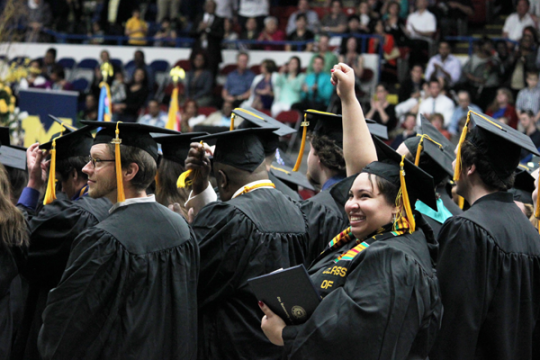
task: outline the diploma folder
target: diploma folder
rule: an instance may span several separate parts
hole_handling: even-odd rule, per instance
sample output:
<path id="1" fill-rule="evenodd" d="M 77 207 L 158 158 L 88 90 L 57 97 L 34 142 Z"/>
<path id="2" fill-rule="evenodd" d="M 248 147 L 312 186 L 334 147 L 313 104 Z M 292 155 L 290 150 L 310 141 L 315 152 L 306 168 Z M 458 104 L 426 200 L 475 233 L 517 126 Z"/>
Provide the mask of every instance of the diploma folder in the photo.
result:
<path id="1" fill-rule="evenodd" d="M 258 300 L 263 301 L 273 312 L 279 316 L 289 325 L 296 325 L 304 323 L 309 318 L 321 301 L 321 297 L 312 282 L 303 264 L 281 270 L 247 280 L 250 286 Z"/>

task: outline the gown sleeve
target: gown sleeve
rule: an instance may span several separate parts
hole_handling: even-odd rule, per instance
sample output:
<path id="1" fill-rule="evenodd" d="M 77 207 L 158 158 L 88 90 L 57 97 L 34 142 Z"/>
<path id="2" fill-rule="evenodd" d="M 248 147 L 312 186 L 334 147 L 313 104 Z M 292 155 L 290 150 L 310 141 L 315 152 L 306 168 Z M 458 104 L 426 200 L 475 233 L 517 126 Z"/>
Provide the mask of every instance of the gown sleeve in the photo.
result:
<path id="1" fill-rule="evenodd" d="M 446 220 L 439 234 L 440 252 L 437 268 L 437 276 L 439 280 L 444 310 L 444 314 L 441 327 L 429 358 L 436 359 L 475 359 L 475 351 L 479 334 L 483 320 L 487 314 L 489 301 L 494 291 L 495 282 L 487 274 L 496 274 L 497 257 L 493 248 L 489 246 L 489 234 L 483 229 L 466 219 L 457 217 Z"/>
<path id="2" fill-rule="evenodd" d="M 399 354 L 409 353 L 409 349 L 400 348 L 401 344 L 406 344 L 410 347 L 423 320 L 424 308 L 430 305 L 423 302 L 426 296 L 417 285 L 420 280 L 413 260 L 404 255 L 403 252 L 392 249 L 384 245 L 374 245 L 358 256 L 360 262 L 348 276 L 345 285 L 331 292 L 321 303 L 306 323 L 296 326 L 287 326 L 283 331 L 286 359 L 340 358 L 339 352 L 343 350 L 363 360 L 378 359 L 393 359 Z M 354 334 L 355 341 L 351 341 L 351 334 Z M 405 332 L 401 329 L 412 329 Z"/>

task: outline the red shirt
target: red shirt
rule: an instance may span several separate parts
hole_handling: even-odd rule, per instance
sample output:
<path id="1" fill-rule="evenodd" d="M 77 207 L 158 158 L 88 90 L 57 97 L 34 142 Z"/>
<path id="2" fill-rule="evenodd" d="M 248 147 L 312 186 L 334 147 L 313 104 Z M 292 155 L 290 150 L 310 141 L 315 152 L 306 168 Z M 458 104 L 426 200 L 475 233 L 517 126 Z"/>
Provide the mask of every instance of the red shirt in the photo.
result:
<path id="1" fill-rule="evenodd" d="M 271 41 L 266 38 L 270 37 L 272 42 L 273 41 L 283 41 L 285 40 L 285 36 L 284 32 L 280 30 L 276 30 L 274 33 L 270 34 L 263 30 L 259 36 L 258 39 L 260 41 Z M 283 50 L 283 45 L 263 45 L 263 50 L 275 51 L 276 50 Z"/>

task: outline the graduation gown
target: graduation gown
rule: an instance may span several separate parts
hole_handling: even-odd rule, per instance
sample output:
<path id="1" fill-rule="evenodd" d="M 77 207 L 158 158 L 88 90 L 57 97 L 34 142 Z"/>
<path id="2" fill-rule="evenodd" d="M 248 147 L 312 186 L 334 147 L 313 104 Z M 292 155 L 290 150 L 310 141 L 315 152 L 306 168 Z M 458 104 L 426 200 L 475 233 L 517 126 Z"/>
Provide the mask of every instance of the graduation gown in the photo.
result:
<path id="1" fill-rule="evenodd" d="M 305 264 L 307 268 L 312 262 L 324 249 L 328 241 L 345 229 L 349 226 L 349 220 L 344 208 L 345 204 L 348 199 L 348 193 L 357 175 L 353 175 L 342 180 L 334 185 L 328 190 L 321 191 L 313 197 L 301 202 L 300 208 L 307 218 L 309 223 L 309 246 L 304 265 Z"/>
<path id="2" fill-rule="evenodd" d="M 360 241 L 353 240 L 336 249 L 328 248 L 318 257 L 309 271 L 313 283 L 325 297 L 305 324 L 285 327 L 283 333 L 285 358 L 293 360 L 300 359 L 360 359 L 365 360 L 382 359 L 426 359 L 439 326 L 442 310 L 438 282 L 431 262 L 435 260 L 437 246 L 430 229 L 419 214 L 415 215 L 418 227 L 414 233 L 395 236 L 390 231 L 362 240 L 370 245 L 362 251 Z M 356 250 L 360 250 L 359 254 L 350 256 Z"/>
<path id="3" fill-rule="evenodd" d="M 299 194 L 299 193 L 295 191 L 291 188 L 269 171 L 268 176 L 269 180 L 273 182 L 277 190 L 281 192 L 285 195 L 296 201 L 301 201 L 302 199 Z"/>
<path id="4" fill-rule="evenodd" d="M 199 309 L 199 359 L 255 359 L 260 360 L 281 358 L 281 348 L 271 344 L 261 330 L 260 321 L 264 314 L 258 306 L 258 300 L 252 292 L 246 280 L 280 269 L 303 263 L 305 250 L 307 246 L 307 222 L 298 207 L 280 192 L 274 189 L 260 188 L 244 194 L 225 202 L 213 202 L 202 208 L 192 224 L 193 229 L 199 242 L 201 257 L 201 267 L 198 293 Z"/>
<path id="5" fill-rule="evenodd" d="M 540 358 L 540 236 L 514 203 L 512 193 L 496 192 L 480 198 L 465 212 L 448 220 L 444 225 L 439 235 L 441 250 L 437 268 L 444 308 L 442 326 L 429 359 L 458 359 L 463 360 L 476 359 L 503 360 L 516 359 L 523 360 Z"/>
<path id="6" fill-rule="evenodd" d="M 181 217 L 156 202 L 145 202 L 119 207 L 106 219 L 94 227 L 86 230 L 75 239 L 66 269 L 58 286 L 50 292 L 43 316 L 43 325 L 39 334 L 38 347 L 44 359 L 196 359 L 197 319 L 196 289 L 199 266 L 199 254 L 197 244 L 187 222 Z"/>
<path id="7" fill-rule="evenodd" d="M 65 269 L 73 240 L 84 230 L 97 224 L 109 215 L 108 211 L 112 205 L 108 199 L 94 199 L 87 196 L 81 197 L 76 200 L 71 200 L 64 196 L 58 196 L 57 200 L 48 205 L 41 207 L 39 213 L 21 205 L 17 206 L 24 213 L 27 220 L 30 242 L 28 253 L 28 261 L 22 272 L 29 285 L 22 328 L 18 335 L 14 351 L 13 359 L 35 359 L 39 357 L 37 346 L 37 338 L 42 322 L 42 315 L 47 299 L 50 290 L 57 286 Z"/>

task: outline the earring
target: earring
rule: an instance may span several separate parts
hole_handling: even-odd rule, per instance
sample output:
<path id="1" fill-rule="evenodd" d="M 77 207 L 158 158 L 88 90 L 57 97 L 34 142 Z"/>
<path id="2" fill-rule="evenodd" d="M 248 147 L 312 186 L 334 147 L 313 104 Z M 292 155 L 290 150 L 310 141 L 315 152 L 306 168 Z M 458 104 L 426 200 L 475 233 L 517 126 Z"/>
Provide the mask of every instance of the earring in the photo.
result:
<path id="1" fill-rule="evenodd" d="M 397 222 L 396 221 L 396 215 L 394 212 L 393 217 L 393 223 Z"/>

